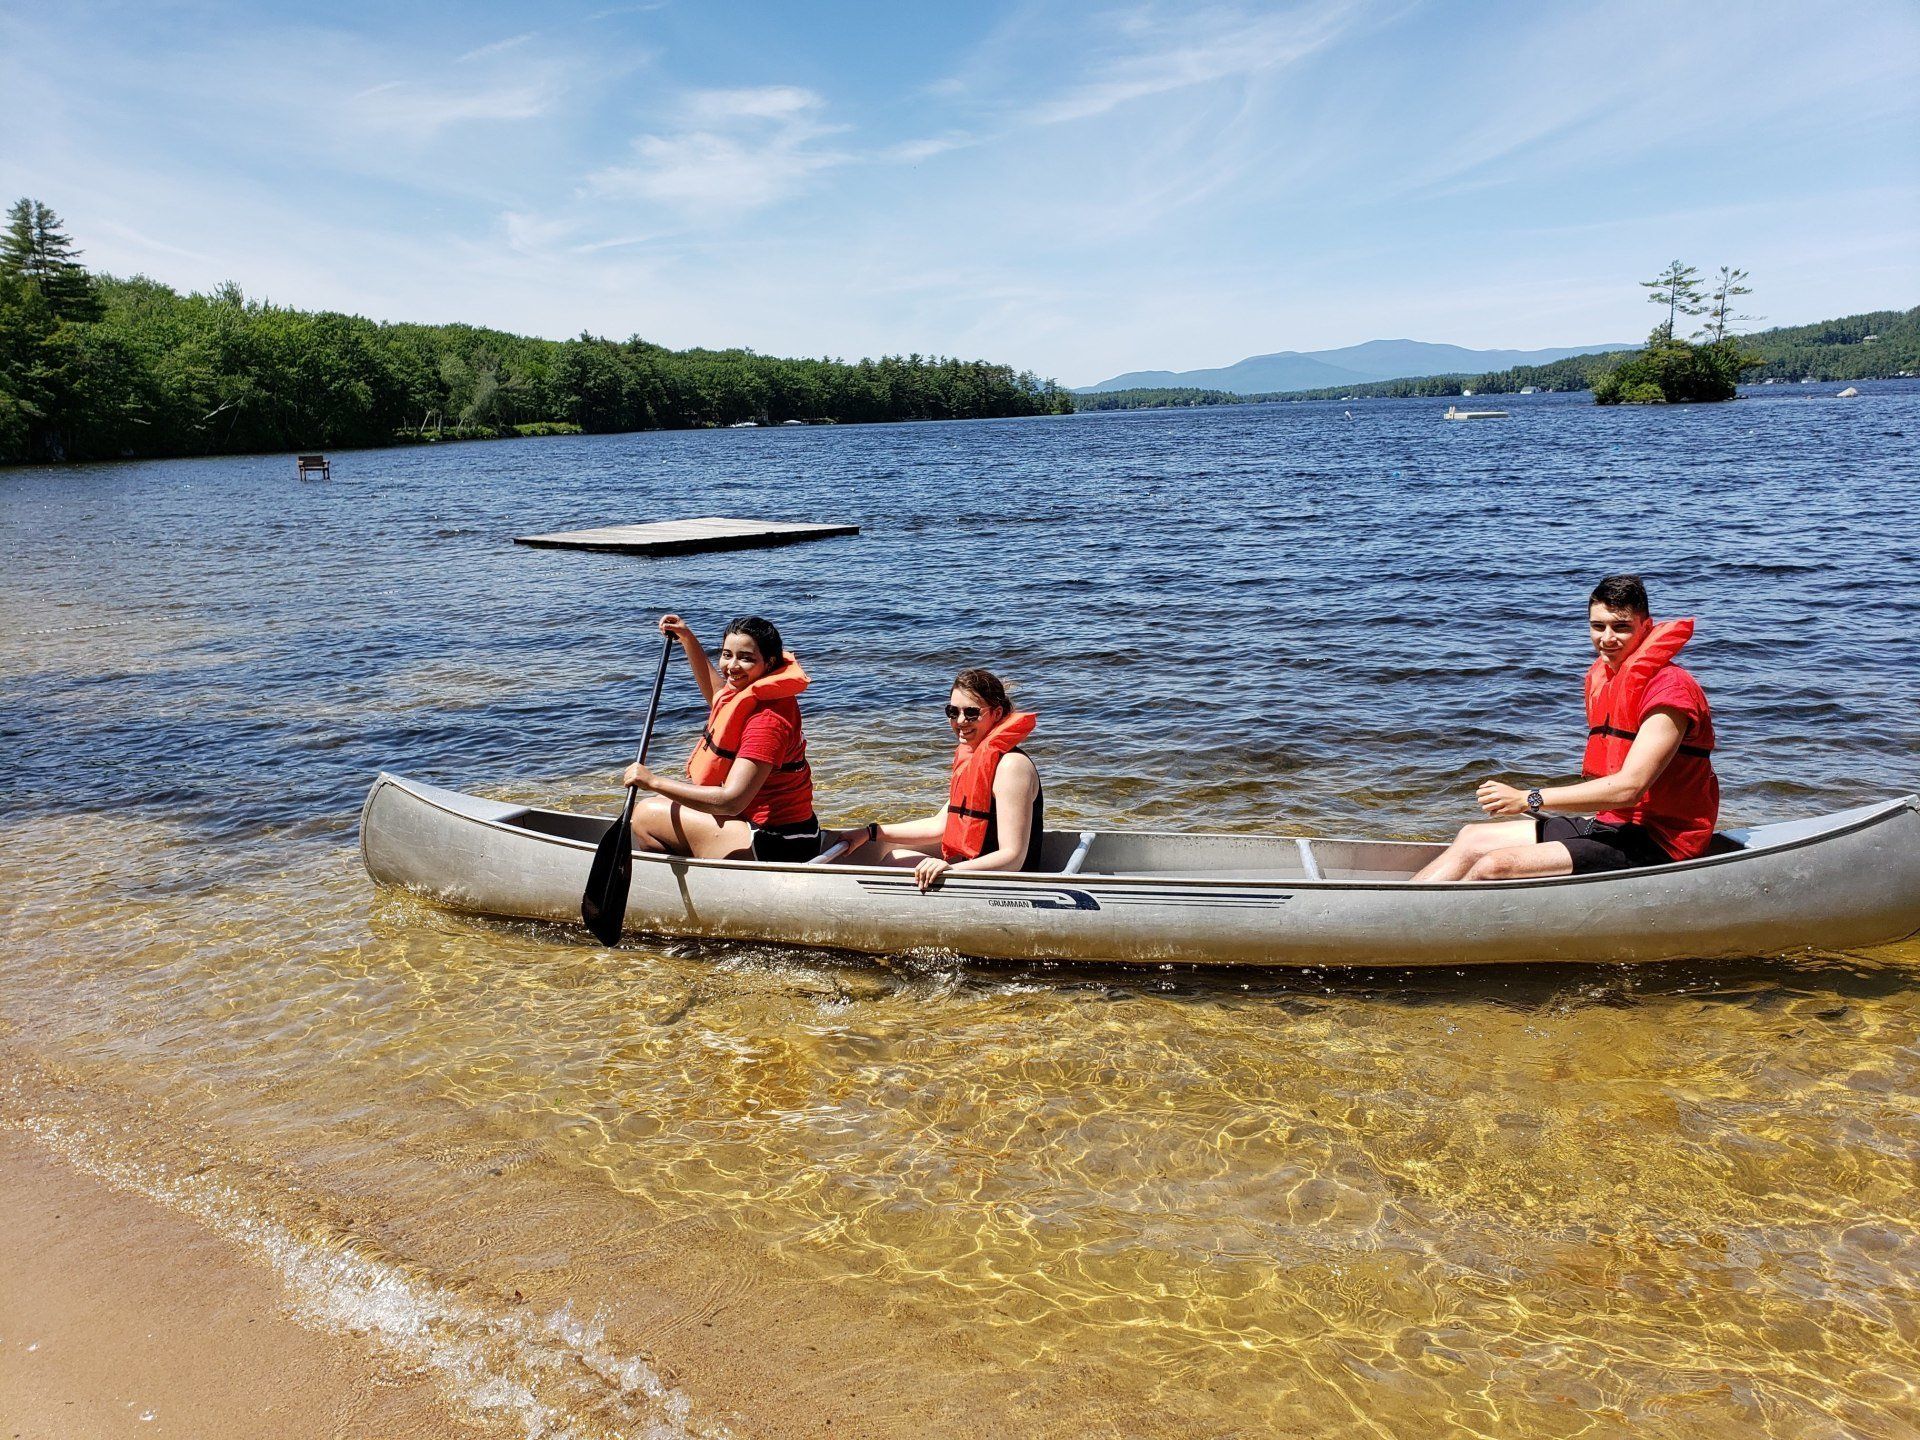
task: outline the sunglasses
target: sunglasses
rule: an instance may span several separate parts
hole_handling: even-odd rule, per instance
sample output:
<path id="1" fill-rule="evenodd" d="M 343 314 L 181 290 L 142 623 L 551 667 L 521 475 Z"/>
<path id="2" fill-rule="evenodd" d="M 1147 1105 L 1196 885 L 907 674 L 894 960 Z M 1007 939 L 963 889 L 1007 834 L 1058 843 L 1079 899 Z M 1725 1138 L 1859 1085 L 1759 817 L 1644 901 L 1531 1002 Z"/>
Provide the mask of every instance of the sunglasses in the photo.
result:
<path id="1" fill-rule="evenodd" d="M 967 723 L 973 723 L 978 721 L 982 714 L 982 708 L 973 706 L 961 707 L 950 703 L 945 706 L 945 717 L 950 721 L 955 721 L 964 718 Z"/>

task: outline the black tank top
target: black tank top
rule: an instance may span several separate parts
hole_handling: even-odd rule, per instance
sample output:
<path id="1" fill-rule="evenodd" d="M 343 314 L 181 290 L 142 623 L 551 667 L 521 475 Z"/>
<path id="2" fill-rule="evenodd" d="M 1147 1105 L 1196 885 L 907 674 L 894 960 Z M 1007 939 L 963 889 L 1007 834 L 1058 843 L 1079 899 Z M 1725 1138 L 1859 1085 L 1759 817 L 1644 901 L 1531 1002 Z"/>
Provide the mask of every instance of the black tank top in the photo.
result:
<path id="1" fill-rule="evenodd" d="M 1018 868 L 1023 871 L 1038 870 L 1044 838 L 1044 786 L 1038 784 L 1031 809 L 1029 840 L 1026 854 Z M 989 854 L 999 848 L 997 829 L 997 800 L 990 803 L 986 832 L 980 854 Z M 1016 746 L 1008 754 L 1026 754 L 1025 750 Z"/>

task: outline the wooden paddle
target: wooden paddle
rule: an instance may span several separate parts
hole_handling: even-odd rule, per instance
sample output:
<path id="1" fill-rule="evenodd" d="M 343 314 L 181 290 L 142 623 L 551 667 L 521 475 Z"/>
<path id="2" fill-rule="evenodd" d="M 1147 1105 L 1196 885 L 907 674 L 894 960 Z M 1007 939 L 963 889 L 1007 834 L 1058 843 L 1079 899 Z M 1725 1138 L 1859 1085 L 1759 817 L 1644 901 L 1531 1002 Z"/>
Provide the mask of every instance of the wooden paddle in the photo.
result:
<path id="1" fill-rule="evenodd" d="M 638 786 L 628 786 L 623 811 L 598 845 L 581 902 L 582 922 L 603 945 L 617 945 L 623 928 L 632 871 L 632 842 L 631 819 L 637 796 Z M 676 640 L 669 635 L 663 646 L 636 763 L 644 764 L 654 730 L 664 677 Z"/>

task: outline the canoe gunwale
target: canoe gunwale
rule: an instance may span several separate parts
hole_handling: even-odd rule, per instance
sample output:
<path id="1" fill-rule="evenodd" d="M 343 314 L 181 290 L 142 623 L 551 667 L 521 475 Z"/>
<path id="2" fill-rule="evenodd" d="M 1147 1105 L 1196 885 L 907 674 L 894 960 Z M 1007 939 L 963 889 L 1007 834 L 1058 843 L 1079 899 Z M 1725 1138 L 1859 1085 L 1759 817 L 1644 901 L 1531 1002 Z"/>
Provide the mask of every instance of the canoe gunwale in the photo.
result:
<path id="1" fill-rule="evenodd" d="M 1687 875 L 1763 856 L 1784 854 L 1839 839 L 1900 818 L 1905 811 L 1920 812 L 1920 795 L 1910 794 L 1855 808 L 1853 819 L 1794 838 L 1658 866 L 1594 874 L 1519 878 L 1506 880 L 1416 883 L 1410 880 L 1360 880 L 1296 877 L 1216 877 L 1148 871 L 1079 873 L 1064 877 L 1058 872 L 981 872 L 966 879 L 1013 886 L 1058 887 L 1064 878 L 1077 888 L 1097 891 L 1109 885 L 1151 885 L 1187 889 L 1256 889 L 1477 893 L 1616 883 L 1636 879 Z M 438 798 L 445 795 L 525 814 L 542 808 L 489 800 L 381 771 L 362 806 L 359 844 L 365 859 L 368 816 L 381 789 L 391 784 L 415 799 L 467 825 L 479 826 L 555 847 L 592 853 L 598 843 L 537 830 L 504 819 L 465 811 Z M 696 870 L 786 874 L 803 877 L 849 876 L 900 877 L 902 867 L 836 864 L 824 867 L 800 862 L 767 862 L 749 859 L 706 859 L 635 851 L 633 863 Z M 1144 837 L 1245 840 L 1275 838 L 1269 835 L 1228 832 L 1110 831 Z M 1380 843 L 1342 837 L 1306 837 L 1341 843 Z M 580 812 L 542 811 L 577 817 Z"/>

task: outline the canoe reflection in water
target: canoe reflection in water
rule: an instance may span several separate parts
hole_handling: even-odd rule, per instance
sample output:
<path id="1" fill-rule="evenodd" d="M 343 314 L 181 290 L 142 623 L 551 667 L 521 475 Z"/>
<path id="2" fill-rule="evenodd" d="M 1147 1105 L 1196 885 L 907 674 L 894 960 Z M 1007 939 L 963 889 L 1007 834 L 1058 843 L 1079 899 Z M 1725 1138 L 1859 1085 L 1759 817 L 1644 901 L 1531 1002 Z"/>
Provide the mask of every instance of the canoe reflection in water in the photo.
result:
<path id="1" fill-rule="evenodd" d="M 987 959 L 1272 966 L 1402 966 L 1542 962 L 1608 963 L 1770 955 L 1806 948 L 1847 949 L 1890 943 L 1920 933 L 1920 798 L 1909 796 L 1819 817 L 1720 833 L 1707 856 L 1676 864 L 1589 876 L 1442 884 L 1411 884 L 1409 877 L 1444 848 L 1438 844 L 1246 835 L 1048 831 L 1038 871 L 952 876 L 924 894 L 898 869 L 839 863 L 836 850 L 802 865 L 635 855 L 628 915 L 630 931 L 835 948 L 879 954 L 930 951 Z M 454 910 L 577 925 L 581 890 L 607 819 L 494 801 L 383 774 L 374 782 L 361 813 L 361 853 L 370 876 Z"/>

